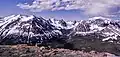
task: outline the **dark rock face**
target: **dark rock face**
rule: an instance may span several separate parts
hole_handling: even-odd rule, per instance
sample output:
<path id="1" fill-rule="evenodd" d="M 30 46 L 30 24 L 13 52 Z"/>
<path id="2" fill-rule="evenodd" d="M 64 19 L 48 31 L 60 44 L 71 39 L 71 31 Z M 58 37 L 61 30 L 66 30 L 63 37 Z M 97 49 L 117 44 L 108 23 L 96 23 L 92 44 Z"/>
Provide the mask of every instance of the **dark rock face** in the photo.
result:
<path id="1" fill-rule="evenodd" d="M 75 31 L 82 32 L 86 32 L 90 31 L 90 28 L 88 27 L 90 27 L 88 23 L 85 23 L 85 21 L 82 22 L 77 25 L 79 26 L 76 26 Z"/>
<path id="2" fill-rule="evenodd" d="M 83 50 L 87 52 L 92 51 L 90 50 L 94 50 L 100 52 L 107 52 L 120 56 L 120 47 L 119 49 L 120 45 L 114 42 L 115 43 L 107 42 L 108 41 L 104 42 L 100 40 L 102 39 L 98 39 L 94 38 L 97 36 L 85 36 L 83 37 L 74 37 L 66 44 L 69 44 L 69 47 L 66 48 L 70 49 L 81 50 Z M 88 38 L 89 38 L 89 39 L 88 40 Z M 66 46 L 65 45 L 65 47 L 66 47 Z"/>

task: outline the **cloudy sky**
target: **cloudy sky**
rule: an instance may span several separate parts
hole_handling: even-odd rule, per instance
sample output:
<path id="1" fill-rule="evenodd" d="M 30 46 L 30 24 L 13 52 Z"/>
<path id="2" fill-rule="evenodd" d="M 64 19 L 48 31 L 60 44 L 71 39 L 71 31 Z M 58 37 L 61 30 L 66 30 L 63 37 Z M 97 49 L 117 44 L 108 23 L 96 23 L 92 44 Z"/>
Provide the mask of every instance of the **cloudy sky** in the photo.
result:
<path id="1" fill-rule="evenodd" d="M 53 17 L 59 19 L 74 20 L 86 19 L 90 17 L 99 16 L 107 17 L 111 18 L 115 18 L 115 19 L 120 17 L 119 14 L 120 16 L 120 0 L 1 0 L 0 3 L 0 16 L 5 16 L 13 14 L 23 14 L 27 15 L 32 14 L 39 16 L 43 16 L 45 18 L 51 18 Z"/>

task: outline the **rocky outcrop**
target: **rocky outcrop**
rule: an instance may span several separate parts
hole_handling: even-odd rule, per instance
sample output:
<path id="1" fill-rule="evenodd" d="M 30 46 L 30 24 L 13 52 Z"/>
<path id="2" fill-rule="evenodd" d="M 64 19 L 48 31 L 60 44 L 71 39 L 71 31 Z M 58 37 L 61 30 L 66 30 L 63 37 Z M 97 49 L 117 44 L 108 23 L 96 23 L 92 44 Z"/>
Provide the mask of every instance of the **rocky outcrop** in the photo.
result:
<path id="1" fill-rule="evenodd" d="M 64 49 L 58 49 L 60 48 L 55 49 L 43 47 L 28 46 L 26 45 L 15 45 L 9 46 L 11 45 L 7 46 L 9 45 L 3 45 L 1 46 L 0 44 L 0 57 L 118 57 L 114 55 L 106 52 L 101 52 L 91 51 L 89 52 L 79 51 Z"/>

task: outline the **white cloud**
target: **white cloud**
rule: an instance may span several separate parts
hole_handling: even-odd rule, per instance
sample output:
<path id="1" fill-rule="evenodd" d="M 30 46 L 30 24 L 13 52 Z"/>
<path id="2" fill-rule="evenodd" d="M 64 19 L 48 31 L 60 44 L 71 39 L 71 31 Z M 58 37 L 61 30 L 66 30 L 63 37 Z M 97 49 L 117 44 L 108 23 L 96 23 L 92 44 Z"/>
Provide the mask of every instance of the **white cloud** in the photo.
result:
<path id="1" fill-rule="evenodd" d="M 71 10 L 75 9 L 79 10 L 83 10 L 85 14 L 90 15 L 94 15 L 92 16 L 97 15 L 108 15 L 112 13 L 111 10 L 112 8 L 113 10 L 115 6 L 119 6 L 120 4 L 120 0 L 34 0 L 34 1 L 31 5 L 29 4 L 24 3 L 26 4 L 20 4 L 16 5 L 23 9 L 29 9 L 31 11 L 36 12 L 40 12 L 44 10 L 49 10 L 53 11 L 58 10 Z"/>

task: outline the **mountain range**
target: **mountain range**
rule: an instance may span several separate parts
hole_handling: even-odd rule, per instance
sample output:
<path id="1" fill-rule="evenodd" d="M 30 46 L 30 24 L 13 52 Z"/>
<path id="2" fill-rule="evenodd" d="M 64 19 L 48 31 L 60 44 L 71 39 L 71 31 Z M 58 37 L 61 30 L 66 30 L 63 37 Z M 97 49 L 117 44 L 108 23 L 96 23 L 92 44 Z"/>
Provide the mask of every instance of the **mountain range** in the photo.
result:
<path id="1" fill-rule="evenodd" d="M 59 20 L 53 18 L 49 19 L 46 19 L 41 17 L 37 17 L 33 15 L 13 15 L 9 16 L 0 18 L 0 44 L 33 44 L 47 44 L 52 45 L 49 43 L 53 43 L 51 44 L 56 46 L 54 47 L 58 47 L 59 46 L 55 43 L 58 42 L 60 47 L 61 46 L 63 46 L 60 44 L 64 44 L 64 47 L 67 48 L 72 48 L 72 47 L 75 49 L 84 49 L 82 44 L 84 44 L 84 48 L 85 47 L 87 46 L 88 50 L 91 46 L 91 48 L 96 49 L 92 46 L 95 44 L 95 46 L 101 45 L 107 43 L 113 43 L 109 45 L 115 44 L 119 45 L 120 43 L 120 20 L 116 20 L 108 18 L 100 17 L 96 17 L 90 18 L 86 20 L 72 21 Z M 74 44 L 74 46 L 72 45 L 70 44 Z M 70 46 L 72 46 L 71 47 L 67 47 Z M 108 44 L 107 45 L 108 47 Z"/>

